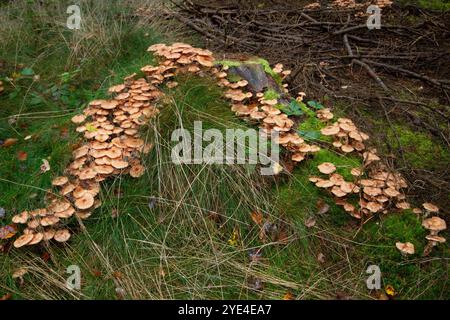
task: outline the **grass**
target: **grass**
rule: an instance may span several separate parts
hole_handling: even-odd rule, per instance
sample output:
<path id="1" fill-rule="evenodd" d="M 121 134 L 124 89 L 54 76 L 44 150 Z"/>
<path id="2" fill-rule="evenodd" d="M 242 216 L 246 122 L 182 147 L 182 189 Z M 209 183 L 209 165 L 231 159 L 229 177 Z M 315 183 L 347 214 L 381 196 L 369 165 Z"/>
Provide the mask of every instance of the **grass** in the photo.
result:
<path id="1" fill-rule="evenodd" d="M 156 147 L 144 159 L 147 173 L 139 179 L 119 176 L 103 184 L 101 199 L 103 204 L 81 227 L 74 221 L 69 226 L 78 232 L 67 245 L 29 248 L 0 254 L 0 296 L 10 292 L 14 299 L 267 299 L 281 299 L 289 291 L 298 299 L 332 299 L 342 292 L 354 298 L 372 298 L 365 286 L 366 266 L 373 263 L 381 265 L 384 284 L 393 284 L 400 293 L 399 298 L 444 298 L 449 295 L 446 281 L 448 253 L 442 248 L 430 259 L 417 257 L 403 258 L 394 246 L 396 241 L 413 241 L 420 249 L 424 244 L 423 231 L 418 220 L 410 213 L 390 215 L 371 220 L 362 227 L 337 207 L 328 193 L 316 188 L 306 178 L 318 174 L 316 166 L 326 160 L 335 163 L 339 174 L 351 180 L 350 169 L 360 165 L 360 159 L 341 155 L 325 149 L 293 171 L 276 178 L 261 177 L 252 165 L 174 165 L 170 159 L 172 131 L 180 126 L 192 130 L 194 121 L 202 120 L 204 129 L 249 128 L 248 124 L 236 118 L 223 98 L 222 91 L 207 78 L 192 78 L 180 76 L 178 88 L 166 90 L 166 97 L 161 103 L 161 115 L 142 130 L 142 136 Z M 16 2 L 2 7 L 1 14 L 9 12 L 7 23 L 0 23 L 0 28 L 9 28 L 16 36 L 0 40 L 5 63 L 1 68 L 1 78 L 17 75 L 1 97 L 0 139 L 18 138 L 16 145 L 0 149 L 0 206 L 6 209 L 8 215 L 0 224 L 4 226 L 15 212 L 44 205 L 43 198 L 52 178 L 62 173 L 79 138 L 69 119 L 92 98 L 104 97 L 106 87 L 154 60 L 145 50 L 151 43 L 184 39 L 179 35 L 167 34 L 165 25 L 146 24 L 147 20 L 132 20 L 118 2 L 112 2 L 102 17 L 86 16 L 93 30 L 101 30 L 88 38 L 87 34 L 75 36 L 61 29 L 55 21 L 63 21 L 63 16 L 56 14 L 65 5 L 51 1 L 46 8 L 34 2 Z M 260 238 L 260 227 L 252 221 L 251 214 L 254 210 L 261 212 L 266 222 L 284 234 L 282 241 L 275 241 L 270 237 Z M 66 286 L 66 268 L 71 265 L 80 266 L 82 278 L 81 292 L 68 290 Z M 299 129 L 316 132 L 321 126 L 309 115 Z M 21 267 L 28 268 L 23 284 L 12 278 L 12 272 Z M 86 13 L 98 10 L 99 2 L 85 1 Z M 318 201 L 330 205 L 328 213 L 318 214 Z M 49 160 L 51 171 L 42 173 L 40 169 L 43 159 Z M 313 217 L 317 224 L 309 229 L 303 222 Z M 130 1 L 129 11 L 142 5 L 139 1 Z M 28 155 L 25 161 L 18 160 L 20 150 Z M 251 259 L 256 251 L 261 253 L 258 263 Z M 318 261 L 319 254 L 326 256 L 323 262 Z M 77 42 L 81 47 L 73 49 Z"/>

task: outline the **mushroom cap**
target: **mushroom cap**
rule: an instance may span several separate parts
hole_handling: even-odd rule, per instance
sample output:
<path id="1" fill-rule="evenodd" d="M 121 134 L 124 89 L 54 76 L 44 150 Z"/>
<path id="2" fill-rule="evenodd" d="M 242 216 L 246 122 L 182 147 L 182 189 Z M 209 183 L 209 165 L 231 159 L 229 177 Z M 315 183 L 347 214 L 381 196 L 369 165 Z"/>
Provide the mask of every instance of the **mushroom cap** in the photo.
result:
<path id="1" fill-rule="evenodd" d="M 59 242 L 65 242 L 70 239 L 70 235 L 71 237 L 69 230 L 65 229 L 63 229 L 55 232 L 54 239 Z"/>
<path id="2" fill-rule="evenodd" d="M 95 177 L 97 174 L 96 170 L 93 168 L 87 168 L 83 170 L 79 173 L 79 179 L 82 180 L 87 180 L 95 178 Z"/>
<path id="3" fill-rule="evenodd" d="M 114 169 L 112 166 L 108 165 L 97 165 L 96 167 L 95 165 L 95 170 L 96 170 L 98 174 L 105 174 L 107 175 L 113 173 Z"/>
<path id="4" fill-rule="evenodd" d="M 71 184 L 73 183 L 69 183 L 67 184 L 62 188 L 60 193 L 63 195 L 66 195 L 70 193 L 75 189 L 75 185 Z"/>
<path id="5" fill-rule="evenodd" d="M 33 235 L 33 239 L 26 245 L 34 245 L 39 243 L 43 240 L 44 236 L 43 233 L 39 232 Z"/>
<path id="6" fill-rule="evenodd" d="M 436 235 L 427 235 L 426 238 L 427 240 L 435 242 L 442 243 L 446 242 L 446 239 L 443 237 Z"/>
<path id="7" fill-rule="evenodd" d="M 91 193 L 86 193 L 81 197 L 75 200 L 75 205 L 78 209 L 85 210 L 91 208 L 94 204 L 94 198 Z"/>
<path id="8" fill-rule="evenodd" d="M 303 153 L 299 152 L 292 155 L 292 160 L 296 162 L 300 162 L 304 160 L 304 158 L 305 158 Z"/>
<path id="9" fill-rule="evenodd" d="M 86 120 L 86 116 L 82 114 L 78 115 L 75 115 L 75 116 L 71 118 L 71 121 L 76 124 L 79 124 L 85 121 Z"/>
<path id="10" fill-rule="evenodd" d="M 48 209 L 52 212 L 55 213 L 64 211 L 70 208 L 71 206 L 70 202 L 69 202 L 66 200 L 58 200 L 60 201 L 56 201 L 51 204 L 50 204 Z"/>
<path id="11" fill-rule="evenodd" d="M 370 211 L 374 213 L 379 212 L 383 207 L 380 203 L 376 202 L 368 202 L 365 207 L 366 208 Z"/>
<path id="12" fill-rule="evenodd" d="M 108 91 L 110 93 L 119 93 L 126 89 L 126 86 L 123 84 L 118 84 L 120 85 L 116 85 L 109 88 Z"/>
<path id="13" fill-rule="evenodd" d="M 318 181 L 314 184 L 318 187 L 321 188 L 327 188 L 331 187 L 335 185 L 335 183 L 329 180 L 322 179 Z"/>
<path id="14" fill-rule="evenodd" d="M 426 229 L 433 231 L 441 231 L 446 229 L 446 224 L 445 220 L 444 220 L 439 217 L 435 216 L 436 217 L 433 217 L 426 219 L 422 222 L 422 226 Z"/>
<path id="15" fill-rule="evenodd" d="M 53 216 L 47 216 L 41 219 L 41 220 L 40 224 L 45 227 L 46 226 L 51 226 L 57 224 L 60 220 L 57 216 L 51 215 Z"/>
<path id="16" fill-rule="evenodd" d="M 335 165 L 329 162 L 325 162 L 323 163 L 317 167 L 321 173 L 326 174 L 330 174 L 336 171 L 336 169 Z"/>
<path id="17" fill-rule="evenodd" d="M 381 194 L 382 192 L 382 190 L 380 188 L 367 186 L 363 188 L 364 193 L 370 196 L 377 196 Z"/>
<path id="18" fill-rule="evenodd" d="M 328 126 L 322 129 L 321 128 L 321 133 L 326 136 L 332 136 L 337 134 L 340 130 L 339 126 L 337 125 L 330 125 L 332 126 Z"/>
<path id="19" fill-rule="evenodd" d="M 111 161 L 111 164 L 114 168 L 119 169 L 123 169 L 128 167 L 129 165 L 130 164 L 126 161 L 124 161 L 119 159 L 115 159 Z"/>
<path id="20" fill-rule="evenodd" d="M 44 235 L 43 239 L 46 241 L 47 241 L 51 240 L 54 236 L 56 232 L 54 229 L 50 228 L 44 231 Z"/>
<path id="21" fill-rule="evenodd" d="M 62 218 L 66 218 L 64 219 L 70 218 L 75 212 L 75 210 L 72 206 L 66 210 L 61 212 L 55 213 L 55 217 Z"/>
<path id="22" fill-rule="evenodd" d="M 342 189 L 338 186 L 333 186 L 333 189 L 332 187 L 331 191 L 335 196 L 341 198 L 339 197 L 343 197 L 347 195 L 348 194 L 341 190 Z"/>
<path id="23" fill-rule="evenodd" d="M 28 234 L 24 234 L 15 240 L 14 244 L 13 244 L 15 248 L 19 248 L 23 246 L 28 244 L 29 243 L 33 240 L 34 236 L 34 235 L 30 233 Z"/>
<path id="24" fill-rule="evenodd" d="M 355 176 L 357 177 L 362 175 L 363 173 L 363 171 L 359 168 L 352 168 L 351 171 L 351 175 Z"/>
<path id="25" fill-rule="evenodd" d="M 436 213 L 439 212 L 439 208 L 435 205 L 431 203 L 425 202 L 427 203 L 423 203 L 422 205 L 427 211 Z"/>
<path id="26" fill-rule="evenodd" d="M 13 215 L 12 221 L 13 223 L 18 224 L 25 224 L 29 218 L 29 212 L 27 211 L 23 211 L 23 212 L 14 216 Z"/>
<path id="27" fill-rule="evenodd" d="M 57 178 L 53 179 L 52 184 L 54 186 L 61 186 L 65 185 L 68 181 L 68 178 L 64 176 L 59 176 L 61 177 L 55 177 Z"/>
<path id="28" fill-rule="evenodd" d="M 401 251 L 404 254 L 409 254 L 411 255 L 415 253 L 415 249 L 413 244 L 409 242 L 404 243 L 400 242 L 397 242 L 396 245 L 397 249 Z"/>
<path id="29" fill-rule="evenodd" d="M 130 175 L 135 178 L 137 178 L 143 175 L 145 170 L 145 167 L 143 165 L 139 164 L 132 166 L 130 170 Z"/>
<path id="30" fill-rule="evenodd" d="M 119 104 L 118 101 L 114 100 L 103 100 L 100 105 L 102 109 L 108 110 L 115 109 L 118 105 Z"/>

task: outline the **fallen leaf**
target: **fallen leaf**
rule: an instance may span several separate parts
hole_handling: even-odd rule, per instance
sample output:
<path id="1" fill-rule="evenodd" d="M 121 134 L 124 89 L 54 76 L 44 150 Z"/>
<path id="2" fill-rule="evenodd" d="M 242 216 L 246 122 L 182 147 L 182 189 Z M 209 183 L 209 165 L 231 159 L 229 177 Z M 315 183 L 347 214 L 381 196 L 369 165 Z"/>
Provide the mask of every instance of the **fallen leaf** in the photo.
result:
<path id="1" fill-rule="evenodd" d="M 18 160 L 21 161 L 26 161 L 28 157 L 28 154 L 26 152 L 22 151 L 18 151 L 17 156 Z"/>
<path id="2" fill-rule="evenodd" d="M 250 279 L 249 277 L 249 287 L 254 290 L 257 291 L 261 291 L 264 287 L 262 280 L 258 278 L 251 277 Z"/>
<path id="3" fill-rule="evenodd" d="M 258 211 L 255 211 L 251 213 L 251 217 L 254 223 L 258 225 L 261 225 L 263 221 L 263 217 L 262 213 Z"/>
<path id="4" fill-rule="evenodd" d="M 391 285 L 387 285 L 385 288 L 385 292 L 389 297 L 393 297 L 397 294 L 395 288 Z"/>
<path id="5" fill-rule="evenodd" d="M 314 217 L 309 217 L 305 222 L 305 226 L 309 228 L 311 228 L 315 226 L 316 225 L 316 221 Z"/>
<path id="6" fill-rule="evenodd" d="M 6 294 L 0 297 L 0 301 L 4 301 L 12 299 L 12 295 L 9 293 L 7 294 Z"/>
<path id="7" fill-rule="evenodd" d="M 93 269 L 92 271 L 92 275 L 95 277 L 101 277 L 102 273 L 98 270 L 97 269 Z"/>
<path id="8" fill-rule="evenodd" d="M 2 147 L 9 147 L 17 143 L 18 141 L 18 139 L 13 138 L 9 138 L 7 139 L 6 139 L 2 145 Z"/>
<path id="9" fill-rule="evenodd" d="M 46 251 L 47 252 L 44 252 L 41 256 L 41 258 L 45 263 L 49 261 L 51 257 L 50 253 Z"/>
<path id="10" fill-rule="evenodd" d="M 5 240 L 13 237 L 17 232 L 16 228 L 12 225 L 8 225 L 0 227 L 0 238 L 1 240 Z"/>
<path id="11" fill-rule="evenodd" d="M 251 262 L 257 262 L 261 260 L 262 256 L 261 249 L 253 249 L 249 251 L 249 255 Z"/>
<path id="12" fill-rule="evenodd" d="M 237 229 L 235 228 L 233 231 L 232 235 L 231 235 L 229 240 L 228 238 L 228 244 L 232 246 L 236 246 L 238 245 L 239 233 Z"/>
<path id="13" fill-rule="evenodd" d="M 112 276 L 117 280 L 122 280 L 123 278 L 123 274 L 121 272 L 117 271 L 115 272 L 113 272 Z"/>
<path id="14" fill-rule="evenodd" d="M 295 298 L 293 294 L 289 291 L 283 296 L 283 300 L 295 300 Z"/>

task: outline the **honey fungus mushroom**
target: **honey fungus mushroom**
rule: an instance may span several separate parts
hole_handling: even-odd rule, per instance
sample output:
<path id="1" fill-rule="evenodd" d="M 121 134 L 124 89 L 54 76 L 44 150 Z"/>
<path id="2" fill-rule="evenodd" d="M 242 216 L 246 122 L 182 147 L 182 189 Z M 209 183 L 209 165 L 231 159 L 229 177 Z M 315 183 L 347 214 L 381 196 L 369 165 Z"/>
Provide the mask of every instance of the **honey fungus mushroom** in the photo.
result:
<path id="1" fill-rule="evenodd" d="M 446 229 L 446 224 L 445 220 L 444 220 L 439 217 L 436 216 L 431 218 L 426 219 L 422 222 L 422 226 L 426 229 L 429 230 L 431 235 L 436 235 L 441 231 Z"/>
<path id="2" fill-rule="evenodd" d="M 404 243 L 400 242 L 397 242 L 396 245 L 397 248 L 402 254 L 407 255 L 411 255 L 415 253 L 415 248 L 413 244 L 409 242 Z"/>

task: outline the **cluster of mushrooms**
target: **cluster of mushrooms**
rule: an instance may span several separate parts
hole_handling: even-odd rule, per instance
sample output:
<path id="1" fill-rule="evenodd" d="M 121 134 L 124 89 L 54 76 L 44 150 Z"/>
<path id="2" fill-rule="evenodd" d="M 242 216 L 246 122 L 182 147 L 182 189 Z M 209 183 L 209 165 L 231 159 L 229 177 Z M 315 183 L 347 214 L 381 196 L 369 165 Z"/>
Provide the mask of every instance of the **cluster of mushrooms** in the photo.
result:
<path id="1" fill-rule="evenodd" d="M 54 240 L 58 242 L 66 242 L 71 236 L 69 229 L 65 227 L 69 219 L 74 216 L 79 219 L 86 219 L 91 216 L 92 212 L 101 205 L 101 201 L 97 197 L 100 191 L 100 183 L 109 177 L 120 174 L 128 174 L 136 178 L 143 175 L 145 168 L 140 162 L 139 157 L 140 153 L 148 153 L 152 146 L 144 142 L 139 136 L 138 128 L 160 112 L 153 103 L 163 94 L 156 87 L 150 84 L 144 79 L 134 80 L 135 74 L 126 78 L 124 83 L 110 88 L 109 93 L 114 96 L 108 100 L 93 100 L 82 113 L 73 117 L 72 122 L 78 125 L 76 131 L 84 134 L 85 142 L 73 151 L 73 159 L 66 169 L 66 175 L 54 178 L 51 185 L 58 191 L 48 190 L 46 199 L 49 204 L 46 208 L 23 212 L 13 217 L 13 223 L 26 225 L 22 235 L 14 241 L 14 246 L 18 248 L 27 245 L 35 245 L 43 241 Z"/>
<path id="2" fill-rule="evenodd" d="M 274 131 L 280 133 L 276 142 L 289 151 L 292 161 L 301 163 L 308 155 L 319 151 L 320 147 L 305 142 L 295 129 L 295 122 L 277 107 L 278 99 L 266 99 L 263 92 L 252 92 L 246 80 L 232 82 L 227 79 L 229 66 L 217 65 L 211 51 L 192 47 L 183 43 L 175 43 L 169 46 L 164 44 L 153 44 L 148 50 L 160 59 L 158 66 L 146 65 L 141 70 L 147 78 L 136 79 L 136 73 L 126 77 L 124 83 L 110 88 L 111 100 L 93 100 L 82 113 L 73 117 L 71 121 L 78 125 L 76 131 L 84 134 L 85 142 L 73 151 L 73 160 L 66 169 L 66 175 L 54 179 L 52 183 L 57 192 L 48 189 L 46 197 L 49 204 L 46 208 L 23 212 L 13 217 L 13 223 L 26 225 L 22 235 L 13 243 L 16 248 L 51 240 L 64 243 L 71 237 L 70 231 L 65 227 L 67 220 L 74 216 L 78 219 L 87 219 L 102 203 L 97 197 L 100 191 L 100 183 L 109 177 L 127 173 L 136 178 L 142 176 L 145 169 L 139 159 L 141 153 L 147 153 L 153 148 L 139 137 L 139 128 L 159 113 L 156 103 L 164 94 L 160 89 L 161 84 L 171 89 L 179 85 L 174 79 L 175 75 L 182 73 L 192 73 L 200 76 L 209 75 L 215 77 L 219 86 L 226 88 L 225 97 L 231 100 L 231 109 L 236 115 L 260 126 L 267 135 Z M 350 170 L 356 181 L 345 181 L 344 177 L 336 172 L 336 166 L 331 163 L 322 163 L 317 169 L 327 177 L 309 177 L 317 187 L 329 190 L 339 204 L 354 217 L 359 218 L 379 212 L 385 213 L 392 204 L 401 209 L 411 208 L 400 189 L 407 187 L 406 182 L 398 173 L 391 173 L 381 163 L 375 149 L 366 149 L 364 142 L 369 139 L 368 135 L 360 131 L 350 119 L 341 118 L 331 124 L 334 117 L 329 109 L 317 110 L 317 117 L 328 125 L 320 133 L 334 138 L 333 146 L 342 153 L 358 153 L 363 159 L 363 167 Z M 446 227 L 444 221 L 437 216 L 423 221 L 423 226 L 431 231 L 427 238 L 433 246 L 446 240 L 437 234 Z M 291 72 L 278 63 L 273 70 L 283 79 Z M 352 195 L 359 195 L 359 209 L 346 199 Z M 423 204 L 428 213 L 437 212 L 438 208 L 431 204 Z M 274 171 L 277 175 L 284 168 L 274 165 Z M 299 93 L 297 100 L 301 101 L 305 93 Z M 280 89 L 287 93 L 287 84 Z M 408 243 L 401 248 L 411 249 Z"/>

